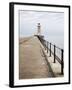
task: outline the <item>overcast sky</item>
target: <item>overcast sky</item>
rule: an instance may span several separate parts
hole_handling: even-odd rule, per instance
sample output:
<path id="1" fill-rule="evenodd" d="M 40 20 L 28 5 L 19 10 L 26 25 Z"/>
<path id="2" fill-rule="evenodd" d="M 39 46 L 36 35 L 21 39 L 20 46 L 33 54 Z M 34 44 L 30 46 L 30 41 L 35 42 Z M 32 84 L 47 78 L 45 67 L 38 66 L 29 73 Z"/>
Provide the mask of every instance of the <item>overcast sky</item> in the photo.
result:
<path id="1" fill-rule="evenodd" d="M 41 32 L 45 37 L 45 39 L 47 39 L 51 42 L 57 43 L 57 41 L 61 41 L 60 42 L 63 46 L 64 32 L 64 13 L 54 12 L 45 12 L 31 11 L 19 11 L 20 26 L 20 37 L 25 37 L 33 35 L 37 33 L 37 23 L 40 23 L 41 25 Z"/>

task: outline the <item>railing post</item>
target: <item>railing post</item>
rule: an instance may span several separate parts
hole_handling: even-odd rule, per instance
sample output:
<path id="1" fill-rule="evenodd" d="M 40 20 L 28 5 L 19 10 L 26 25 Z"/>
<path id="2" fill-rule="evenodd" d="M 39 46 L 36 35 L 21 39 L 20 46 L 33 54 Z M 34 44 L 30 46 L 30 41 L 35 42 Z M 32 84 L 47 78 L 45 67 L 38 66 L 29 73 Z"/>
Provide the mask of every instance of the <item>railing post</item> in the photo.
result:
<path id="1" fill-rule="evenodd" d="M 54 64 L 56 61 L 55 60 L 56 48 L 55 49 L 56 46 L 54 44 Z"/>
<path id="2" fill-rule="evenodd" d="M 44 40 L 42 38 L 42 43 L 44 47 Z"/>
<path id="3" fill-rule="evenodd" d="M 46 51 L 46 41 L 44 39 L 44 45 Z"/>
<path id="4" fill-rule="evenodd" d="M 48 52 L 48 40 L 47 42 L 47 54 Z"/>
<path id="5" fill-rule="evenodd" d="M 61 49 L 61 74 L 63 74 L 63 49 Z"/>
<path id="6" fill-rule="evenodd" d="M 46 39 L 45 41 L 45 51 L 46 49 Z"/>
<path id="7" fill-rule="evenodd" d="M 44 46 L 44 40 L 42 38 L 42 43 Z"/>
<path id="8" fill-rule="evenodd" d="M 51 42 L 50 44 L 50 57 L 51 55 Z"/>

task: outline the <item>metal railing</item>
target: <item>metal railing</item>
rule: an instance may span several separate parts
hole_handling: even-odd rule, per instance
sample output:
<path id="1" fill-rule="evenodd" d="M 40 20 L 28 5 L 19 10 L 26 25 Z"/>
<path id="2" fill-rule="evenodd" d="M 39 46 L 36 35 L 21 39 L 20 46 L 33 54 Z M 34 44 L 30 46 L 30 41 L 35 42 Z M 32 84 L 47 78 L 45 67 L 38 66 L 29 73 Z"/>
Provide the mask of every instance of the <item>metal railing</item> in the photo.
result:
<path id="1" fill-rule="evenodd" d="M 63 58 L 64 50 L 49 42 L 43 39 L 42 37 L 38 36 L 37 36 L 40 41 L 44 47 L 45 49 L 46 51 L 47 49 L 47 53 L 49 53 L 50 58 L 53 54 L 54 59 L 54 63 L 56 63 L 56 59 L 61 65 L 61 74 L 63 74 L 64 62 L 63 60 L 65 59 L 63 59 L 64 57 Z M 60 54 L 58 55 L 59 54 L 55 51 L 59 50 Z"/>

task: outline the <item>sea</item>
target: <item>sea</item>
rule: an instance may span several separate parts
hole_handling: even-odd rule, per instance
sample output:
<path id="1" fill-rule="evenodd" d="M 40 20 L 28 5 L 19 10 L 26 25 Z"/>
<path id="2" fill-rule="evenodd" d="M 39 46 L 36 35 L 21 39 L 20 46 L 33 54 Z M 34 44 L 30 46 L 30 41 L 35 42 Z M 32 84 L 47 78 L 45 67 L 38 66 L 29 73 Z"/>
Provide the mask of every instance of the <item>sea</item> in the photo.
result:
<path id="1" fill-rule="evenodd" d="M 54 52 L 54 46 L 53 45 L 55 45 L 56 47 L 59 47 L 55 49 L 56 50 L 56 54 L 61 59 L 61 54 L 62 54 L 62 52 L 61 49 L 63 49 L 64 50 L 64 37 L 63 36 L 59 36 L 57 37 L 57 36 L 51 36 L 50 38 L 49 36 L 44 36 L 44 39 L 50 43 L 52 43 L 52 45 L 51 45 L 51 50 L 52 50 L 52 52 Z M 50 44 L 48 45 L 48 48 L 50 48 Z M 60 49 L 59 49 L 60 48 Z"/>

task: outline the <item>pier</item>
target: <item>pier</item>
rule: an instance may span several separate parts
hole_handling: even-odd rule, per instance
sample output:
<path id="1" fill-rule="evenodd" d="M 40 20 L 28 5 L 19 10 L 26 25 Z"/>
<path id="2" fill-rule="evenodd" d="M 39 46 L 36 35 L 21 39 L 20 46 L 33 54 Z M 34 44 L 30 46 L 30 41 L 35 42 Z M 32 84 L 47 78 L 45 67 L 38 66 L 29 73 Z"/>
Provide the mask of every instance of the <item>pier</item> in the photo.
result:
<path id="1" fill-rule="evenodd" d="M 43 78 L 48 78 L 63 77 L 64 75 L 64 65 L 63 56 L 64 50 L 60 48 L 55 45 L 54 45 L 51 43 L 45 40 L 44 39 L 44 35 L 43 37 L 40 33 L 39 35 L 40 32 L 40 30 L 38 30 L 39 33 L 36 35 L 35 35 L 28 37 L 24 38 L 20 38 L 19 43 L 19 79 L 28 79 Z M 60 57 L 56 54 L 56 50 L 59 49 L 61 53 Z M 39 26 L 38 28 L 40 29 L 40 24 L 38 24 Z M 53 50 L 52 48 L 53 46 Z"/>
<path id="2" fill-rule="evenodd" d="M 61 64 L 56 60 L 54 64 L 54 58 L 52 54 L 50 57 L 50 50 L 46 51 L 48 50 L 46 49 L 45 48 L 38 38 L 37 36 L 31 36 L 33 37 L 29 37 L 25 39 L 22 38 L 20 41 L 20 45 L 19 48 L 20 52 L 18 53 L 20 53 L 19 60 L 19 65 L 20 63 L 19 68 L 19 78 L 22 79 L 37 78 L 41 78 L 56 77 L 60 77 L 58 76 L 62 77 L 63 75 L 61 71 Z"/>

